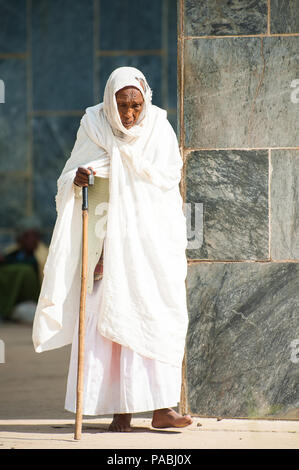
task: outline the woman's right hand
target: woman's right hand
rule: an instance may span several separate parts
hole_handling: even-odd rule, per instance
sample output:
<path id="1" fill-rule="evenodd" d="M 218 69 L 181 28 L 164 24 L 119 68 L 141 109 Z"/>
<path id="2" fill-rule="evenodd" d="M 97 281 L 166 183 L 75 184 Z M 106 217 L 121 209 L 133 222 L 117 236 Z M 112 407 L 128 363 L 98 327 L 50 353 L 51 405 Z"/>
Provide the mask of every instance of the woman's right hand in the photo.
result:
<path id="1" fill-rule="evenodd" d="M 88 169 L 83 167 L 79 167 L 77 170 L 74 180 L 74 184 L 81 187 L 86 186 L 88 186 L 88 175 L 90 175 L 92 170 L 94 175 L 97 173 L 90 167 Z"/>

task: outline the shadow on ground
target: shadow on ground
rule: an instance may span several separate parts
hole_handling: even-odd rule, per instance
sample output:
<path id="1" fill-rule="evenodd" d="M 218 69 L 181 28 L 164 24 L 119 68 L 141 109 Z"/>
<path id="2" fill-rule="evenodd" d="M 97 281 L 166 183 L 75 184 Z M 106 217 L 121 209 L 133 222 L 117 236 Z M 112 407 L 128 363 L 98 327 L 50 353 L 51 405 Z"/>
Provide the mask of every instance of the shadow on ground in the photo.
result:
<path id="1" fill-rule="evenodd" d="M 53 424 L 11 424 L 5 424 L 0 426 L 0 432 L 22 433 L 37 434 L 41 433 L 50 434 L 69 434 L 74 432 L 74 425 L 68 423 L 66 424 L 57 425 Z M 168 434 L 172 435 L 182 433 L 178 430 L 170 430 L 154 429 L 150 427 L 144 426 L 136 426 L 135 427 L 133 423 L 131 433 L 144 433 L 159 434 L 163 435 Z M 82 429 L 83 433 L 93 434 L 102 433 L 107 433 L 108 429 L 109 423 L 105 424 L 83 424 Z"/>

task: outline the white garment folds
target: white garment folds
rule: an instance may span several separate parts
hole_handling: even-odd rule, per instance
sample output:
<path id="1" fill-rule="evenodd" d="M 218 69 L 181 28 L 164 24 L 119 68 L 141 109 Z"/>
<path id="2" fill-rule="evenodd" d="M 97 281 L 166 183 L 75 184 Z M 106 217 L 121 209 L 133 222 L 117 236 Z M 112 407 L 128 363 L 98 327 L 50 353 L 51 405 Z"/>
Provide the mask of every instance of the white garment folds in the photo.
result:
<path id="1" fill-rule="evenodd" d="M 183 211 L 183 203 L 178 184 L 181 178 L 182 160 L 179 152 L 176 135 L 167 119 L 165 111 L 151 104 L 151 93 L 143 74 L 135 68 L 123 67 L 112 72 L 106 86 L 103 103 L 88 108 L 82 119 L 73 151 L 58 181 L 58 190 L 56 198 L 57 218 L 44 271 L 44 277 L 33 326 L 33 341 L 35 350 L 39 352 L 63 346 L 72 342 L 74 329 L 79 310 L 81 264 L 81 244 L 82 222 L 81 199 L 75 197 L 73 180 L 78 166 L 92 166 L 100 177 L 109 177 L 109 202 L 107 218 L 107 229 L 104 250 L 103 292 L 99 308 L 97 326 L 99 332 L 105 337 L 131 349 L 141 355 L 177 366 L 182 364 L 188 321 L 185 280 L 187 273 L 187 263 L 185 251 L 187 244 L 186 221 Z M 145 99 L 144 110 L 137 124 L 128 130 L 121 124 L 114 93 L 128 85 L 139 88 Z"/>
<path id="2" fill-rule="evenodd" d="M 100 334 L 97 328 L 97 319 L 99 299 L 101 295 L 102 280 L 95 281 L 92 294 L 87 294 L 86 304 L 84 352 L 84 385 L 82 410 L 84 415 L 98 415 L 120 413 L 136 413 L 163 408 L 176 407 L 180 400 L 181 386 L 181 368 L 140 355 L 131 349 L 111 341 Z M 65 402 L 65 409 L 71 412 L 76 413 L 76 396 L 78 349 L 78 319 L 77 319 L 71 351 Z"/>

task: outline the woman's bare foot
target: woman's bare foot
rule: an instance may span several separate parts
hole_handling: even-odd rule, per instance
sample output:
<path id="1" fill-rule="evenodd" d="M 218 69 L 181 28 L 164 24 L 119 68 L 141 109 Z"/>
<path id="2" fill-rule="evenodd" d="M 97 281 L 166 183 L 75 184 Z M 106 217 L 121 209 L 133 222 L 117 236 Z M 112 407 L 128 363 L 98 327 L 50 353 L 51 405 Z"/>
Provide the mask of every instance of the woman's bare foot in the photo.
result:
<path id="1" fill-rule="evenodd" d="M 165 409 L 154 410 L 152 422 L 152 426 L 156 428 L 177 427 L 184 427 L 190 425 L 193 421 L 190 415 L 181 415 L 171 408 L 163 408 Z"/>
<path id="2" fill-rule="evenodd" d="M 129 414 L 115 414 L 114 413 L 113 420 L 109 426 L 108 431 L 117 432 L 127 432 L 132 431 L 132 429 L 130 425 L 132 414 L 127 413 Z"/>

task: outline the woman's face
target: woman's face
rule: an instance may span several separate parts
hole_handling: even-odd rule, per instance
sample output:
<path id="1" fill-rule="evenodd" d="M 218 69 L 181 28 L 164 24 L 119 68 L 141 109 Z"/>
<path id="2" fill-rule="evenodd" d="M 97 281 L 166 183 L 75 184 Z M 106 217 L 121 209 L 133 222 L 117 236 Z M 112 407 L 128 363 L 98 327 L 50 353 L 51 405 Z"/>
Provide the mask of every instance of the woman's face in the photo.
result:
<path id="1" fill-rule="evenodd" d="M 144 105 L 144 101 L 143 97 L 141 93 L 137 88 L 133 87 L 126 87 L 116 92 L 116 99 L 119 115 L 122 123 L 125 128 L 129 129 L 136 124 L 141 113 Z"/>

